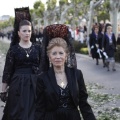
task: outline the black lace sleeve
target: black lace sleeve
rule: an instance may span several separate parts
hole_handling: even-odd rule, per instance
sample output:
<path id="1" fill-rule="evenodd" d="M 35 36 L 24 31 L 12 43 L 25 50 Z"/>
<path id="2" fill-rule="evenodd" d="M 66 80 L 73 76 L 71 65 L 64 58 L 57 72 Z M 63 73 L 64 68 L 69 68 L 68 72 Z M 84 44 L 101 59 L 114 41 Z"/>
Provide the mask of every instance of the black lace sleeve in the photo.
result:
<path id="1" fill-rule="evenodd" d="M 7 83 L 9 85 L 12 74 L 13 76 L 14 68 L 14 53 L 12 49 L 13 48 L 10 48 L 7 53 L 6 58 L 4 69 L 3 74 L 2 81 L 3 83 Z"/>

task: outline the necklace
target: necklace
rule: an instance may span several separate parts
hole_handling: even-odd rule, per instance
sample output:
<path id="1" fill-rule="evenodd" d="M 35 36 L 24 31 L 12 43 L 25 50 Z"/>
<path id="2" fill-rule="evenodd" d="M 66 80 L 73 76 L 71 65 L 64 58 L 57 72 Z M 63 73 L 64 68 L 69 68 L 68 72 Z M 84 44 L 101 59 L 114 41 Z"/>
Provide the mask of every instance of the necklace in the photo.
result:
<path id="1" fill-rule="evenodd" d="M 62 74 L 55 74 L 56 76 L 57 84 L 61 86 L 63 89 L 65 87 L 66 83 L 66 78 L 65 74 L 61 75 Z"/>
<path id="2" fill-rule="evenodd" d="M 31 48 L 32 44 L 29 48 L 25 48 L 20 45 L 20 42 L 19 44 L 20 48 L 24 50 L 26 54 L 27 59 L 30 55 L 31 50 L 33 50 Z"/>
<path id="3" fill-rule="evenodd" d="M 28 52 L 24 47 L 24 49 L 26 53 L 26 54 L 27 59 L 30 55 L 31 49 L 29 47 Z"/>
<path id="4" fill-rule="evenodd" d="M 60 84 L 63 89 L 65 85 L 63 81 L 60 83 Z"/>

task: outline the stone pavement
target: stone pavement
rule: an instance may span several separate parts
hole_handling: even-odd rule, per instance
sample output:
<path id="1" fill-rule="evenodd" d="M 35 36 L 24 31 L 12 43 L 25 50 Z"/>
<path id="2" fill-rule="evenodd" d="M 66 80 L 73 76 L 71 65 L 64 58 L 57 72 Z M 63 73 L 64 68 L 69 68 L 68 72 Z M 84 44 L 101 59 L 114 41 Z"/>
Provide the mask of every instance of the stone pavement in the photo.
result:
<path id="1" fill-rule="evenodd" d="M 116 70 L 115 72 L 111 71 L 113 70 L 107 71 L 107 68 L 103 68 L 102 61 L 101 59 L 99 65 L 96 65 L 96 61 L 94 60 L 90 57 L 88 55 L 76 54 L 77 59 L 77 63 L 78 69 L 81 69 L 83 73 L 85 81 L 86 82 L 91 82 L 100 84 L 100 85 L 105 87 L 107 89 L 103 89 L 101 90 L 112 94 L 120 94 L 120 63 L 116 63 Z M 111 92 L 110 90 L 111 88 Z"/>

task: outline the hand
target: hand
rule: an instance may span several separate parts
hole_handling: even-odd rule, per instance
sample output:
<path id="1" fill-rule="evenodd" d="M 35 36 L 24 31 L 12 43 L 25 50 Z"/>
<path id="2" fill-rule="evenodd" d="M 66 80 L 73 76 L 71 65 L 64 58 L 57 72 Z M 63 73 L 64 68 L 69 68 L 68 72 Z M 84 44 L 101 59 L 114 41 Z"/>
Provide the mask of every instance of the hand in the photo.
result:
<path id="1" fill-rule="evenodd" d="M 98 44 L 95 44 L 97 48 L 98 48 Z"/>
<path id="2" fill-rule="evenodd" d="M 7 100 L 7 92 L 0 92 L 0 97 L 3 102 L 6 102 Z"/>
<path id="3" fill-rule="evenodd" d="M 92 49 L 95 47 L 92 45 L 91 48 Z"/>

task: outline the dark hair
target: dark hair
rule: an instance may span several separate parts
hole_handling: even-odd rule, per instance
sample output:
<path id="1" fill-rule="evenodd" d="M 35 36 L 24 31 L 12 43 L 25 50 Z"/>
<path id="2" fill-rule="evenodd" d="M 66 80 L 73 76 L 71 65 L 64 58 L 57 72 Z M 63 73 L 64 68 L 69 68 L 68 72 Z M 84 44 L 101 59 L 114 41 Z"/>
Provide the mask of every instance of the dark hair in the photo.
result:
<path id="1" fill-rule="evenodd" d="M 93 30 L 95 30 L 97 28 L 99 31 L 99 25 L 94 24 L 96 25 L 93 26 Z"/>
<path id="2" fill-rule="evenodd" d="M 27 25 L 31 26 L 31 22 L 27 20 L 22 20 L 19 24 L 19 30 L 22 26 Z"/>

